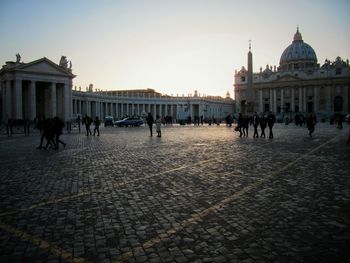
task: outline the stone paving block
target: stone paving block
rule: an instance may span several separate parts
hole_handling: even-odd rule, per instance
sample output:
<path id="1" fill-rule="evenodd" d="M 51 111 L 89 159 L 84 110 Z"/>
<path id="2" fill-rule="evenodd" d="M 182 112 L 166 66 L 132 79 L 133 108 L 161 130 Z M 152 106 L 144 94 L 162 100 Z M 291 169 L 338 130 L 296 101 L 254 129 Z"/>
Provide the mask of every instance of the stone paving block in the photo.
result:
<path id="1" fill-rule="evenodd" d="M 340 131 L 331 126 L 323 124 L 316 126 L 315 139 L 307 138 L 307 129 L 279 124 L 275 128 L 275 136 L 273 140 L 247 138 L 240 138 L 228 127 L 164 127 L 162 139 L 149 138 L 147 128 L 134 129 L 130 128 L 102 129 L 100 138 L 87 137 L 80 134 L 63 135 L 63 140 L 67 142 L 67 149 L 41 151 L 34 148 L 40 139 L 36 136 L 0 139 L 0 262 L 26 261 L 65 261 L 62 256 L 34 244 L 36 238 L 60 248 L 65 255 L 95 262 L 114 262 L 119 259 L 129 262 L 288 262 L 292 260 L 325 262 L 330 261 L 345 262 L 348 257 L 350 184 L 349 171 L 349 146 L 344 144 L 347 134 L 345 130 Z M 22 240 L 27 234 L 31 238 Z"/>

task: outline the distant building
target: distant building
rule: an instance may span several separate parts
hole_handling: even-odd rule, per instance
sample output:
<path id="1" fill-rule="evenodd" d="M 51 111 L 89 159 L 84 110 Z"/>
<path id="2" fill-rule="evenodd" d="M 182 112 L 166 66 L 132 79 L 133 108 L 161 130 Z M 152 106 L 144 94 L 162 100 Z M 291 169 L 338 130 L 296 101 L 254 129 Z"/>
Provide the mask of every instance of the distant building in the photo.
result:
<path id="1" fill-rule="evenodd" d="M 106 91 L 91 90 L 86 92 L 79 91 L 75 89 L 73 93 L 72 108 L 73 106 L 73 116 L 82 115 L 98 116 L 102 118 L 106 116 L 113 116 L 116 120 L 128 116 L 143 116 L 150 111 L 154 116 L 158 115 L 163 117 L 170 116 L 175 120 L 191 118 L 191 121 L 201 117 L 205 120 L 214 118 L 220 120 L 225 118 L 228 114 L 232 114 L 234 104 L 228 93 L 226 98 L 215 96 L 200 96 L 196 91 L 194 95 L 183 96 L 175 96 L 163 95 L 153 89 L 120 90 Z"/>
<path id="2" fill-rule="evenodd" d="M 253 111 L 262 112 L 266 112 L 270 111 L 276 113 L 280 119 L 284 117 L 293 117 L 297 112 L 306 113 L 315 112 L 317 116 L 325 119 L 336 114 L 344 114 L 350 112 L 350 94 L 349 90 L 350 86 L 350 72 L 349 61 L 343 61 L 339 56 L 332 62 L 327 59 L 321 67 L 317 62 L 317 57 L 313 48 L 303 41 L 301 34 L 297 28 L 293 41 L 284 51 L 281 56 L 279 67 L 267 65 L 265 69 L 260 68 L 260 72 L 252 72 L 252 54 L 249 46 L 248 61 L 248 70 L 243 67 L 238 71 L 236 70 L 234 77 L 234 86 L 236 106 L 237 112 L 244 112 L 248 113 Z M 249 104 L 253 106 L 249 110 Z M 252 82 L 248 82 L 251 78 Z"/>
<path id="3" fill-rule="evenodd" d="M 72 80 L 76 76 L 72 74 L 71 65 L 68 68 L 68 62 L 63 55 L 59 65 L 44 57 L 29 63 L 24 63 L 20 61 L 21 57 L 17 55 L 17 62 L 7 62 L 0 70 L 0 119 L 5 122 L 9 119 L 23 119 L 32 120 L 40 116 L 50 117 L 59 116 L 65 120 L 69 120 L 71 116 L 72 88 Z"/>
<path id="4" fill-rule="evenodd" d="M 94 90 L 91 83 L 84 92 L 79 88 L 72 89 L 72 81 L 75 76 L 72 72 L 72 65 L 63 55 L 58 65 L 45 57 L 28 63 L 21 62 L 21 58 L 18 53 L 16 62 L 7 62 L 0 70 L 0 121 L 6 122 L 10 119 L 20 119 L 33 120 L 39 117 L 50 117 L 59 116 L 65 121 L 87 114 L 93 117 L 98 116 L 101 120 L 106 116 L 113 116 L 116 120 L 126 116 L 143 115 L 150 112 L 154 115 L 170 116 L 174 119 L 189 118 L 193 119 L 203 117 L 203 119 L 223 119 L 229 114 L 233 113 L 233 101 L 228 93 L 226 98 L 210 96 L 200 96 L 197 91 L 192 95 L 171 96 L 162 94 L 152 89 L 120 90 L 106 91 Z"/>

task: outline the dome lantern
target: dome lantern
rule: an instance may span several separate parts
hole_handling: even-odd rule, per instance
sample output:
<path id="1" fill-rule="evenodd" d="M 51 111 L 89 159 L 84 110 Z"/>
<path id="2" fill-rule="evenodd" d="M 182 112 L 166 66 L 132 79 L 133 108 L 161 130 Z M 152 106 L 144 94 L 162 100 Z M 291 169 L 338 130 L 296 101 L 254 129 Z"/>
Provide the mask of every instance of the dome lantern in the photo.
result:
<path id="1" fill-rule="evenodd" d="M 299 27 L 297 27 L 297 31 L 294 35 L 294 39 L 293 42 L 299 41 L 303 41 L 302 38 L 302 36 L 300 32 L 299 31 Z"/>

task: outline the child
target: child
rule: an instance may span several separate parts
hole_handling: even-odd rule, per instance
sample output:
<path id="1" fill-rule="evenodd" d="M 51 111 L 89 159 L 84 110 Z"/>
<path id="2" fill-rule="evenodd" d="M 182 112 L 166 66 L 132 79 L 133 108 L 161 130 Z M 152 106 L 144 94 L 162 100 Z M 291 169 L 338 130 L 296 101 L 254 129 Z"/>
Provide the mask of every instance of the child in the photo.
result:
<path id="1" fill-rule="evenodd" d="M 156 115 L 156 122 L 155 120 L 156 124 L 156 127 L 157 137 L 161 137 L 161 120 L 159 116 L 160 115 Z"/>

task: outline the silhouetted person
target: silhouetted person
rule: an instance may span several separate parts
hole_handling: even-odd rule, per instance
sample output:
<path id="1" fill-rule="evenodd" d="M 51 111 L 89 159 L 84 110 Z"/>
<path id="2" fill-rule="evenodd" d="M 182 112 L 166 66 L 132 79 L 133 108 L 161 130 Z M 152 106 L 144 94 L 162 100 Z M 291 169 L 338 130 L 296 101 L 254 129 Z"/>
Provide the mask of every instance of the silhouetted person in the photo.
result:
<path id="1" fill-rule="evenodd" d="M 315 118 L 314 114 L 311 113 L 307 118 L 306 123 L 307 121 L 307 127 L 309 131 L 309 136 L 312 137 L 312 133 L 314 132 L 316 123 L 316 116 Z"/>
<path id="2" fill-rule="evenodd" d="M 272 129 L 276 120 L 275 115 L 271 112 L 270 112 L 267 117 L 267 124 L 269 128 L 269 138 L 271 139 L 273 138 L 273 134 Z"/>
<path id="3" fill-rule="evenodd" d="M 91 128 L 90 130 L 90 126 L 92 122 L 92 121 L 91 117 L 87 116 L 87 113 L 83 119 L 83 123 L 85 124 L 86 132 L 86 136 L 92 135 Z"/>
<path id="4" fill-rule="evenodd" d="M 54 150 L 59 149 L 59 143 L 61 143 L 65 149 L 66 144 L 61 140 L 60 139 L 60 135 L 62 134 L 64 126 L 64 122 L 56 116 L 53 120 L 53 124 L 52 127 L 55 139 L 55 145 Z"/>
<path id="5" fill-rule="evenodd" d="M 242 113 L 239 113 L 238 118 L 237 124 L 237 128 L 240 134 L 239 137 L 242 137 L 243 119 Z"/>
<path id="6" fill-rule="evenodd" d="M 337 118 L 337 127 L 338 129 L 342 129 L 343 127 L 342 122 L 343 124 L 343 118 L 342 114 L 339 114 Z"/>
<path id="7" fill-rule="evenodd" d="M 261 115 L 260 122 L 261 133 L 260 137 L 262 137 L 266 138 L 265 131 L 267 124 L 267 118 L 264 114 L 262 117 Z"/>
<path id="8" fill-rule="evenodd" d="M 40 145 L 36 148 L 38 149 L 41 149 L 42 147 L 44 138 L 45 138 L 43 130 L 44 126 L 44 119 L 41 117 L 40 116 L 37 120 L 35 128 L 37 128 L 39 130 L 41 137 L 40 141 Z"/>
<path id="9" fill-rule="evenodd" d="M 153 132 L 152 128 L 154 120 L 154 119 L 151 113 L 149 111 L 147 118 L 146 116 L 146 121 L 149 127 L 150 131 L 150 136 L 153 136 Z"/>
<path id="10" fill-rule="evenodd" d="M 243 135 L 247 137 L 248 137 L 248 131 L 250 119 L 248 116 L 244 116 L 243 119 Z"/>
<path id="11" fill-rule="evenodd" d="M 257 113 L 258 112 L 255 112 L 252 118 L 252 122 L 254 129 L 253 139 L 254 138 L 259 138 L 258 130 L 260 119 Z"/>
<path id="12" fill-rule="evenodd" d="M 98 117 L 96 116 L 94 120 L 94 131 L 93 135 L 94 137 L 96 132 L 97 132 L 97 136 L 100 136 L 99 125 L 100 127 L 100 121 Z"/>
<path id="13" fill-rule="evenodd" d="M 40 130 L 41 136 L 40 145 L 36 148 L 39 149 L 47 149 L 47 147 L 52 148 L 52 147 L 56 147 L 56 144 L 54 140 L 54 135 L 55 137 L 53 125 L 53 120 L 52 120 L 48 118 L 44 119 L 40 118 L 38 122 L 36 127 Z M 43 141 L 45 137 L 46 141 L 46 146 L 43 146 Z"/>

